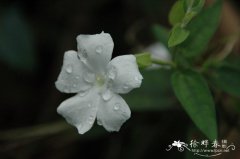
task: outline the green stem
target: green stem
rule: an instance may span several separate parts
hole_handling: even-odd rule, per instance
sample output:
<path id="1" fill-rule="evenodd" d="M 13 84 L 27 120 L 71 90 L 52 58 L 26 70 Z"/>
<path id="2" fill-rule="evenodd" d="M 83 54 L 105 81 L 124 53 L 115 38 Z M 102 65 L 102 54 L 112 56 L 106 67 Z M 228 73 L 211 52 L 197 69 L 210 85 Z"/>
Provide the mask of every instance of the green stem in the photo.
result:
<path id="1" fill-rule="evenodd" d="M 152 58 L 151 60 L 153 64 L 163 65 L 173 67 L 171 68 L 176 68 L 176 64 L 174 62 L 170 61 L 164 61 L 157 59 Z"/>

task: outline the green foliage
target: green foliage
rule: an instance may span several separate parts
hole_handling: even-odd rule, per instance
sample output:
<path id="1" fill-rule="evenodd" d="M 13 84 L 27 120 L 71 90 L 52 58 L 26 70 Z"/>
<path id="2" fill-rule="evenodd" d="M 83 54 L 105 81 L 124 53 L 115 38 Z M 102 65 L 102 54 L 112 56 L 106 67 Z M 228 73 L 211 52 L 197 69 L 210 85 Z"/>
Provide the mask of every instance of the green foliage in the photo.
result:
<path id="1" fill-rule="evenodd" d="M 224 65 L 218 68 L 213 69 L 210 75 L 210 79 L 213 85 L 230 94 L 236 96 L 240 97 L 240 68 L 236 68 L 236 67 L 230 64 Z"/>
<path id="2" fill-rule="evenodd" d="M 185 14 L 184 7 L 184 1 L 182 0 L 178 0 L 178 2 L 177 0 L 171 9 L 171 10 L 169 14 L 169 18 L 168 16 L 170 24 L 174 26 L 175 25 L 179 23 L 181 23 L 181 22 L 183 19 Z"/>
<path id="3" fill-rule="evenodd" d="M 184 8 L 186 12 L 190 12 L 190 11 L 195 13 L 196 15 L 199 11 L 200 12 L 204 5 L 205 1 L 206 0 L 184 0 Z"/>
<path id="4" fill-rule="evenodd" d="M 202 10 L 186 27 L 186 29 L 190 31 L 190 34 L 188 38 L 180 45 L 179 46 L 179 51 L 185 56 L 189 58 L 198 56 L 203 53 L 206 49 L 208 45 L 210 40 L 218 27 L 220 18 L 220 14 L 221 10 L 222 2 L 221 0 L 218 0 L 211 6 L 207 8 Z"/>
<path id="5" fill-rule="evenodd" d="M 8 10 L 1 16 L 0 23 L 1 23 L 0 32 L 0 60 L 4 61 L 6 64 L 15 69 L 21 69 L 19 70 L 29 71 L 33 70 L 36 66 L 36 59 L 34 53 L 32 37 L 31 33 L 28 26 L 24 20 L 22 18 L 19 11 L 17 9 L 13 8 Z"/>
<path id="6" fill-rule="evenodd" d="M 173 74 L 171 78 L 173 90 L 174 90 L 175 94 L 181 103 L 183 107 L 192 120 L 201 131 L 210 139 L 216 139 L 217 137 L 217 128 L 215 111 L 214 102 L 212 96 L 210 92 L 207 84 L 202 76 L 198 73 L 191 70 L 186 70 L 184 71 L 177 71 Z"/>
<path id="7" fill-rule="evenodd" d="M 185 40 L 186 40 L 189 35 L 189 31 L 186 30 L 182 28 L 178 25 L 174 27 L 171 32 L 170 35 L 168 42 L 168 46 L 171 47 L 175 46 L 181 43 Z"/>
<path id="8" fill-rule="evenodd" d="M 148 67 L 152 65 L 151 58 L 151 54 L 147 53 L 139 53 L 141 54 L 137 54 L 135 55 L 137 63 L 139 68 L 142 69 Z"/>
<path id="9" fill-rule="evenodd" d="M 171 10 L 169 14 L 169 21 L 173 26 L 173 28 L 169 37 L 168 46 L 171 47 L 175 46 L 179 44 L 180 44 L 186 40 L 190 33 L 187 28 L 186 30 L 185 28 L 187 25 L 198 12 L 200 12 L 200 11 L 204 5 L 205 0 L 180 0 L 176 1 Z"/>
<path id="10" fill-rule="evenodd" d="M 214 4 L 204 9 L 203 8 L 205 0 L 178 0 L 171 9 L 169 16 L 169 20 L 173 27 L 171 30 L 168 41 L 168 46 L 171 47 L 171 51 L 173 56 L 173 62 L 175 67 L 171 66 L 173 68 L 179 70 L 185 70 L 183 71 L 175 71 L 172 76 L 172 87 L 177 97 L 181 103 L 184 109 L 198 128 L 211 140 L 217 138 L 217 129 L 215 109 L 214 102 L 206 81 L 197 70 L 209 71 L 203 67 L 205 66 L 195 66 L 195 59 L 200 59 L 202 55 L 207 48 L 211 39 L 218 27 L 219 23 L 222 4 L 222 0 L 216 0 Z M 222 67 L 221 70 L 215 68 L 213 75 L 211 78 L 218 87 L 220 87 L 227 92 L 237 95 L 240 93 L 236 88 L 240 88 L 237 81 L 240 81 L 238 72 L 232 68 L 224 71 Z M 235 80 L 231 79 L 231 77 L 237 79 Z M 221 82 L 220 78 L 224 79 Z"/>
<path id="11" fill-rule="evenodd" d="M 182 23 L 184 24 L 181 24 L 185 27 L 193 18 L 194 17 L 200 12 L 204 5 L 205 1 L 206 0 L 184 0 L 184 9 L 186 13 Z"/>

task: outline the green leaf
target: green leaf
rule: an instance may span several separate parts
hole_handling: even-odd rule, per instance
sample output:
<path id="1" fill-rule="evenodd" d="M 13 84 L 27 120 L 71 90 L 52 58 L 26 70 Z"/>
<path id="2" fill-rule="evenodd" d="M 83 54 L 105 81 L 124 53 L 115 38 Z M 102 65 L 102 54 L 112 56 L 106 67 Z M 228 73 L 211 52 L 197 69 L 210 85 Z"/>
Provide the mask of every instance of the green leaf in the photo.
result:
<path id="1" fill-rule="evenodd" d="M 184 7 L 184 2 L 183 0 L 180 0 L 176 1 L 174 5 L 172 7 L 169 14 L 169 21 L 171 25 L 175 25 L 179 23 L 181 23 L 182 19 L 183 19 L 185 14 Z"/>
<path id="2" fill-rule="evenodd" d="M 217 0 L 213 5 L 207 8 L 202 10 L 186 27 L 186 29 L 190 31 L 191 33 L 187 39 L 179 46 L 179 52 L 180 50 L 183 54 L 183 55 L 189 58 L 195 57 L 198 56 L 203 53 L 206 49 L 210 40 L 217 29 L 219 24 L 220 19 L 220 15 L 222 3 L 222 0 Z"/>
<path id="3" fill-rule="evenodd" d="M 196 12 L 190 12 L 186 13 L 186 14 L 182 22 L 183 26 L 186 27 L 188 23 L 192 20 L 195 15 L 196 17 Z"/>
<path id="4" fill-rule="evenodd" d="M 160 25 L 153 25 L 152 30 L 153 33 L 156 39 L 160 42 L 166 46 L 168 46 L 168 42 L 169 34 L 170 34 L 168 29 Z"/>
<path id="5" fill-rule="evenodd" d="M 184 3 L 184 8 L 186 13 L 184 18 L 182 22 L 182 25 L 185 26 L 190 22 L 193 18 L 194 17 L 200 12 L 204 5 L 205 1 L 206 0 L 185 0 Z"/>
<path id="6" fill-rule="evenodd" d="M 205 3 L 205 0 L 195 0 L 194 4 L 193 5 L 191 10 L 194 12 L 198 13 L 199 12 L 200 12 L 203 7 Z"/>
<path id="7" fill-rule="evenodd" d="M 190 12 L 194 12 L 197 13 L 203 8 L 205 1 L 206 0 L 184 0 L 184 8 L 186 12 L 189 8 Z"/>
<path id="8" fill-rule="evenodd" d="M 171 32 L 170 35 L 168 42 L 168 46 L 171 47 L 178 45 L 186 40 L 189 35 L 190 32 L 189 31 L 184 29 L 177 25 L 177 26 L 174 27 Z"/>
<path id="9" fill-rule="evenodd" d="M 210 79 L 213 85 L 230 94 L 234 96 L 236 96 L 240 97 L 240 69 L 235 68 L 235 66 L 231 66 L 230 64 L 226 65 L 223 65 L 223 66 L 219 68 L 213 69 L 210 75 Z"/>
<path id="10" fill-rule="evenodd" d="M 141 54 L 137 54 L 135 55 L 138 66 L 138 67 L 142 69 L 143 68 L 144 68 L 148 67 L 152 65 L 151 58 L 151 54 L 149 53 L 139 53 Z"/>
<path id="11" fill-rule="evenodd" d="M 15 69 L 19 69 L 25 71 L 32 71 L 35 67 L 36 69 L 36 58 L 34 53 L 33 43 L 33 39 L 32 34 L 29 28 L 29 27 L 22 17 L 20 12 L 15 8 L 10 8 L 12 9 L 9 9 L 1 16 L 0 21 L 1 24 L 0 29 L 0 60 L 4 62 L 9 66 Z"/>
<path id="12" fill-rule="evenodd" d="M 177 71 L 173 74 L 171 78 L 173 90 L 174 90 L 175 94 L 179 100 L 185 110 L 197 127 L 210 139 L 216 139 L 217 135 L 217 130 L 216 117 L 214 103 L 213 99 L 207 84 L 204 79 L 199 73 L 190 70 L 186 70 L 181 72 Z"/>

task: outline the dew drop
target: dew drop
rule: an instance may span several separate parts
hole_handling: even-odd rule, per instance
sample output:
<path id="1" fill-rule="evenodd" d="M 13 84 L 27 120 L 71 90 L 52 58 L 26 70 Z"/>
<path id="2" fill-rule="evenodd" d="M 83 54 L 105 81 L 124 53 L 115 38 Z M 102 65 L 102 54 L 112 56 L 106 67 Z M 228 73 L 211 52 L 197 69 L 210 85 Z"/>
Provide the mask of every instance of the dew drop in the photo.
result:
<path id="1" fill-rule="evenodd" d="M 119 110 L 120 107 L 120 103 L 116 103 L 113 108 L 115 111 Z"/>
<path id="2" fill-rule="evenodd" d="M 91 105 L 90 103 L 86 106 L 91 107 L 92 107 L 92 103 Z"/>
<path id="3" fill-rule="evenodd" d="M 88 120 L 89 124 L 93 124 L 94 120 L 94 119 L 93 115 L 91 115 Z"/>
<path id="4" fill-rule="evenodd" d="M 142 78 L 139 76 L 135 76 L 134 78 L 137 83 L 141 83 Z"/>
<path id="5" fill-rule="evenodd" d="M 117 75 L 117 71 L 116 67 L 112 66 L 109 71 L 108 74 L 108 78 L 114 80 L 115 79 Z"/>
<path id="6" fill-rule="evenodd" d="M 91 72 L 87 72 L 84 76 L 84 80 L 89 83 L 93 83 L 95 79 L 95 75 L 92 73 Z"/>
<path id="7" fill-rule="evenodd" d="M 77 76 L 74 78 L 78 79 L 81 77 Z"/>
<path id="8" fill-rule="evenodd" d="M 79 94 L 82 98 L 84 96 L 89 92 L 87 90 L 81 90 L 79 93 Z"/>
<path id="9" fill-rule="evenodd" d="M 80 129 L 82 128 L 82 124 L 81 123 L 77 125 L 77 128 Z"/>
<path id="10" fill-rule="evenodd" d="M 84 49 L 82 49 L 79 54 L 80 60 L 85 64 L 86 64 L 88 56 L 87 53 L 88 52 Z"/>
<path id="11" fill-rule="evenodd" d="M 102 95 L 103 100 L 106 101 L 110 100 L 112 98 L 112 94 L 110 90 L 106 90 Z"/>
<path id="12" fill-rule="evenodd" d="M 75 84 L 73 84 L 73 87 L 76 88 L 78 86 Z"/>
<path id="13" fill-rule="evenodd" d="M 134 78 L 136 81 L 140 81 L 141 79 L 139 76 L 135 76 Z"/>
<path id="14" fill-rule="evenodd" d="M 127 90 L 129 89 L 128 85 L 125 84 L 123 87 L 126 91 Z"/>
<path id="15" fill-rule="evenodd" d="M 97 123 L 99 126 L 103 125 L 101 121 L 99 120 L 97 120 Z"/>
<path id="16" fill-rule="evenodd" d="M 89 124 L 93 124 L 93 121 L 89 121 Z"/>
<path id="17" fill-rule="evenodd" d="M 85 65 L 87 62 L 87 60 L 85 59 L 81 59 L 81 60 Z"/>
<path id="18" fill-rule="evenodd" d="M 80 135 L 81 134 L 82 134 L 81 128 L 82 130 L 82 124 L 81 123 L 77 125 L 77 129 Z"/>
<path id="19" fill-rule="evenodd" d="M 66 70 L 67 73 L 72 73 L 72 69 L 73 70 L 71 65 L 67 65 Z"/>
<path id="20" fill-rule="evenodd" d="M 87 52 L 84 48 L 82 52 L 82 57 L 86 59 L 88 57 Z"/>
<path id="21" fill-rule="evenodd" d="M 103 47 L 100 45 L 96 47 L 96 52 L 97 54 L 101 54 L 103 50 Z"/>

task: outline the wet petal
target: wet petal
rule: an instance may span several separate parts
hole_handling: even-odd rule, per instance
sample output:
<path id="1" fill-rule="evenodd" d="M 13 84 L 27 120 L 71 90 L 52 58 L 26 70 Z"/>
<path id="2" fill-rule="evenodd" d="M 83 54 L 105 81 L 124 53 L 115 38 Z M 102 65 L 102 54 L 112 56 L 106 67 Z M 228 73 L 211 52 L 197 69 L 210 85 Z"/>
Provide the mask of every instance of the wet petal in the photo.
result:
<path id="1" fill-rule="evenodd" d="M 110 87 L 113 92 L 118 93 L 127 93 L 133 89 L 136 88 L 140 87 L 143 78 L 142 75 L 140 73 L 137 65 L 135 56 L 131 55 L 122 55 L 124 56 L 119 56 L 115 58 L 111 61 L 110 62 L 108 66 L 108 75 Z"/>
<path id="2" fill-rule="evenodd" d="M 92 84 L 86 80 L 88 74 L 94 74 L 90 72 L 78 58 L 77 56 L 77 52 L 75 51 L 67 51 L 66 53 L 65 51 L 62 69 L 55 84 L 58 90 L 65 93 L 75 93 L 83 91 L 88 89 L 91 88 Z"/>
<path id="3" fill-rule="evenodd" d="M 63 116 L 69 124 L 73 125 L 74 126 L 78 129 L 79 134 L 83 134 L 89 130 L 92 126 L 95 120 L 97 111 L 97 105 L 99 97 L 96 91 L 92 89 L 90 91 L 85 93 L 84 95 L 82 94 L 78 94 L 73 97 L 70 98 L 61 103 L 59 107 L 57 108 L 57 112 Z"/>
<path id="4" fill-rule="evenodd" d="M 131 114 L 130 110 L 127 104 L 119 95 L 115 94 L 113 94 L 112 98 L 109 100 L 100 100 L 99 105 L 99 109 L 97 113 L 97 116 L 98 124 L 103 126 L 107 131 L 119 131 L 119 130 L 124 122 L 130 118 Z"/>
<path id="5" fill-rule="evenodd" d="M 110 35 L 110 34 L 101 32 L 103 33 L 92 35 L 79 35 L 77 38 L 78 49 L 78 53 L 82 61 L 91 69 L 99 73 L 101 73 L 105 71 L 108 64 L 112 56 L 113 46 L 114 46 L 113 41 Z"/>

